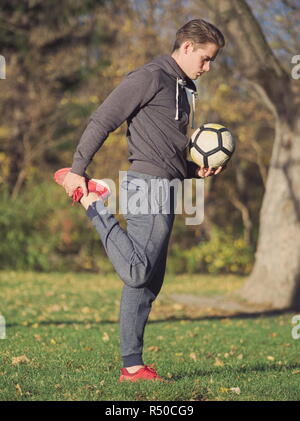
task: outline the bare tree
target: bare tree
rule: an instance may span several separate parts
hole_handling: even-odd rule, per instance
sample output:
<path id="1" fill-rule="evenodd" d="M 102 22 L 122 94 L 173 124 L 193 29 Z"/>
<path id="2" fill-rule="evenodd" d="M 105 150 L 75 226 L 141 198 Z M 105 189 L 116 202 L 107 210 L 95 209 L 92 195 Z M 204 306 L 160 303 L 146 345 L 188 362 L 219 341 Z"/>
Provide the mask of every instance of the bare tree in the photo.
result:
<path id="1" fill-rule="evenodd" d="M 250 302 L 262 304 L 274 308 L 300 308 L 300 152 L 300 113 L 299 100 L 300 82 L 292 79 L 269 45 L 259 23 L 245 0 L 207 0 L 206 3 L 215 14 L 215 22 L 224 32 L 229 42 L 234 44 L 234 57 L 235 63 L 243 76 L 257 93 L 274 116 L 275 135 L 273 149 L 268 174 L 265 193 L 260 215 L 260 229 L 255 263 L 252 273 L 239 293 Z"/>
<path id="2" fill-rule="evenodd" d="M 86 83 L 87 75 L 96 71 L 97 65 L 89 65 L 92 47 L 109 39 L 110 33 L 104 33 L 102 13 L 104 0 L 92 3 L 88 1 L 74 2 L 67 0 L 62 3 L 58 0 L 13 2 L 5 0 L 1 1 L 0 28 L 1 51 L 7 59 L 7 67 L 8 73 L 5 83 L 1 85 L 0 109 L 1 108 L 0 124 L 8 132 L 0 146 L 0 153 L 3 152 L 8 162 L 8 169 L 5 181 L 13 199 L 17 196 L 29 175 L 32 168 L 42 160 L 45 153 L 55 146 L 59 146 L 58 131 L 66 124 L 59 108 L 60 101 L 69 94 L 76 92 Z"/>

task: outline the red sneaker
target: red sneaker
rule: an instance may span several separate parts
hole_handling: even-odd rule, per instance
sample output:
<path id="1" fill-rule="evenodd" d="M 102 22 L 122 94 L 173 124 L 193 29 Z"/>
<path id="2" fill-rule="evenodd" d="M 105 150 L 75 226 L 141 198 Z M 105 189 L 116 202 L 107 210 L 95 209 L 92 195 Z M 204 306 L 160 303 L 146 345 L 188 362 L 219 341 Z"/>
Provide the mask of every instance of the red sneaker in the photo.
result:
<path id="1" fill-rule="evenodd" d="M 111 191 L 108 185 L 102 180 L 94 179 L 90 179 L 86 174 L 85 177 L 87 184 L 88 192 L 93 192 L 98 194 L 101 199 L 105 200 L 111 195 Z M 67 174 L 70 172 L 71 168 L 64 168 L 59 170 L 54 173 L 54 179 L 57 184 L 62 185 Z M 83 195 L 82 189 L 79 186 L 74 192 L 72 197 L 74 202 L 79 202 Z"/>
<path id="2" fill-rule="evenodd" d="M 159 376 L 158 375 L 156 371 L 151 367 L 145 365 L 144 367 L 140 368 L 137 372 L 133 373 L 129 373 L 126 368 L 122 368 L 121 371 L 121 375 L 119 380 L 120 382 L 127 381 L 135 382 L 139 380 L 148 380 L 165 382 L 165 380 Z"/>

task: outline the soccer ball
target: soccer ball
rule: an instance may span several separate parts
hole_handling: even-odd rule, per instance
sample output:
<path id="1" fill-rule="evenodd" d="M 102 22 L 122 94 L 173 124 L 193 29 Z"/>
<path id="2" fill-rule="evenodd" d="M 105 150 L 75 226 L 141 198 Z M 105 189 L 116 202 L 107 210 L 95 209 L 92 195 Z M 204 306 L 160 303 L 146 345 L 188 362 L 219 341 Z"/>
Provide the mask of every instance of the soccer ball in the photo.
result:
<path id="1" fill-rule="evenodd" d="M 219 124 L 211 123 L 207 123 L 198 128 L 192 135 L 190 140 L 189 149 L 190 157 L 197 165 L 201 166 L 215 168 L 225 165 L 231 157 L 235 149 L 235 141 L 229 130 L 225 127 Z"/>

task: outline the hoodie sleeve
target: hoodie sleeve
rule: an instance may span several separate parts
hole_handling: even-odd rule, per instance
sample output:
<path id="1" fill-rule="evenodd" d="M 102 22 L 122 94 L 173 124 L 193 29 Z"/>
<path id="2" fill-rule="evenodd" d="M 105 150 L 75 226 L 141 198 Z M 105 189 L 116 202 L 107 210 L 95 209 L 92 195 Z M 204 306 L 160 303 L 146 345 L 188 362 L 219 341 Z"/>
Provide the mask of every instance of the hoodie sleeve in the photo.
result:
<path id="1" fill-rule="evenodd" d="M 152 99 L 157 92 L 158 88 L 158 81 L 157 72 L 152 72 L 146 69 L 141 68 L 128 74 L 125 78 L 110 94 L 89 118 L 88 124 L 81 137 L 73 157 L 72 172 L 79 175 L 83 175 L 92 158 L 102 145 L 110 133 L 116 129 L 137 109 L 143 106 Z"/>
<path id="2" fill-rule="evenodd" d="M 199 165 L 198 165 L 192 161 L 187 160 L 187 177 L 185 178 L 203 178 L 197 175 L 196 174 L 196 170 L 200 169 L 199 168 Z"/>

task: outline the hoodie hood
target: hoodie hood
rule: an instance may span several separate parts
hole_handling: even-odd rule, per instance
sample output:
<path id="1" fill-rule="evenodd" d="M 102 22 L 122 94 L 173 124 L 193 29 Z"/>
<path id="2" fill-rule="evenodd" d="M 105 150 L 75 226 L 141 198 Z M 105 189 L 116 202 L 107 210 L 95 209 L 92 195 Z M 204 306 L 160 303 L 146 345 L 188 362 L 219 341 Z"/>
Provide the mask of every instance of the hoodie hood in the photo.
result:
<path id="1" fill-rule="evenodd" d="M 191 127 L 195 129 L 195 100 L 197 96 L 197 91 L 196 87 L 194 83 L 185 73 L 176 62 L 171 55 L 163 55 L 153 60 L 149 65 L 156 65 L 176 80 L 176 111 L 175 120 L 179 120 L 179 98 L 181 90 L 184 88 L 191 94 L 192 98 L 192 123 Z"/>
<path id="2" fill-rule="evenodd" d="M 155 64 L 165 71 L 167 73 L 175 78 L 179 78 L 185 81 L 186 82 L 186 86 L 187 88 L 196 92 L 197 91 L 196 87 L 194 83 L 185 73 L 176 62 L 171 55 L 164 55 L 154 59 L 151 63 L 151 64 Z"/>

